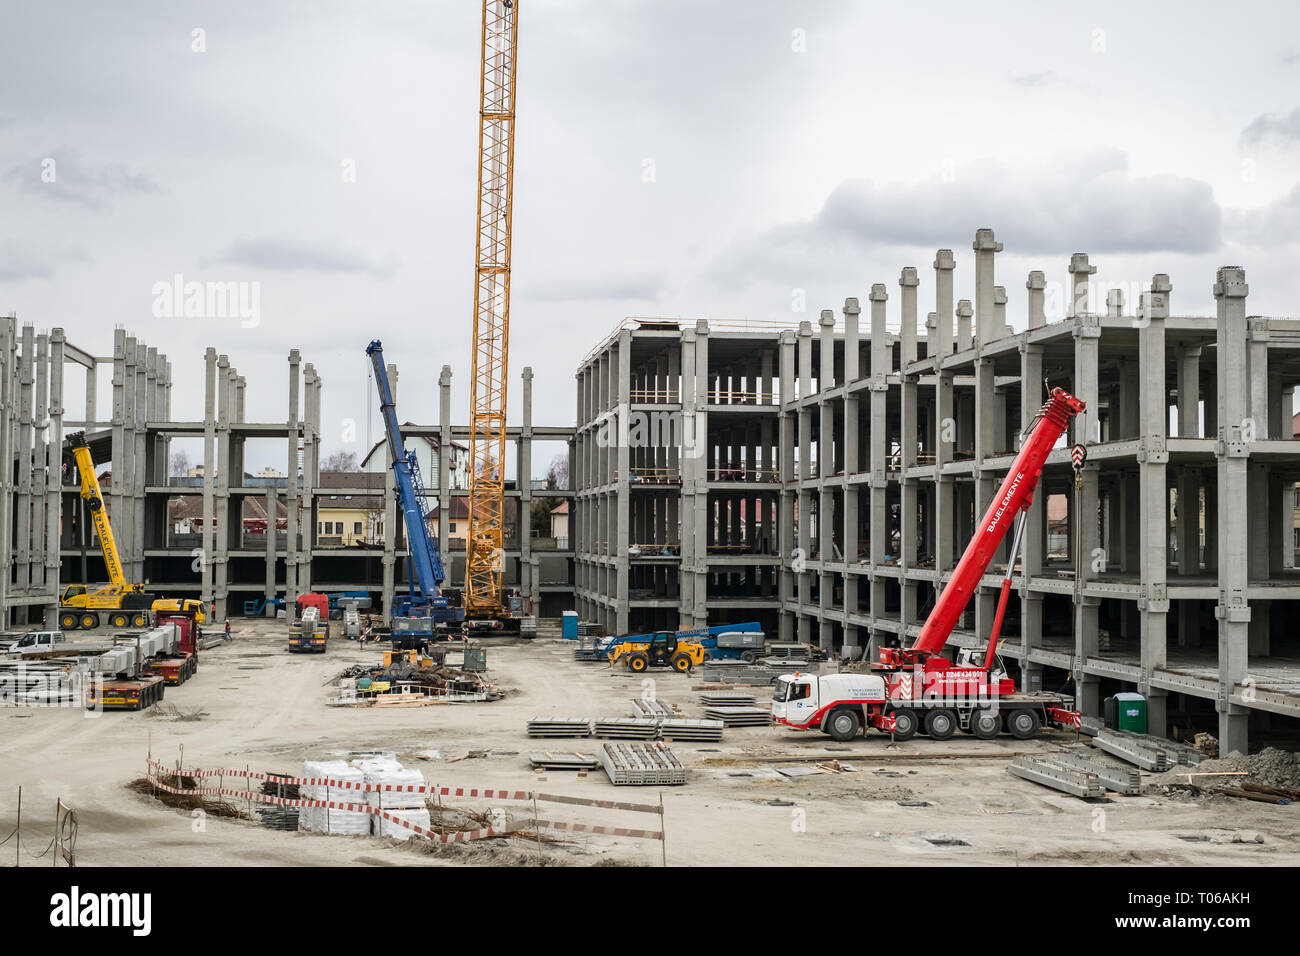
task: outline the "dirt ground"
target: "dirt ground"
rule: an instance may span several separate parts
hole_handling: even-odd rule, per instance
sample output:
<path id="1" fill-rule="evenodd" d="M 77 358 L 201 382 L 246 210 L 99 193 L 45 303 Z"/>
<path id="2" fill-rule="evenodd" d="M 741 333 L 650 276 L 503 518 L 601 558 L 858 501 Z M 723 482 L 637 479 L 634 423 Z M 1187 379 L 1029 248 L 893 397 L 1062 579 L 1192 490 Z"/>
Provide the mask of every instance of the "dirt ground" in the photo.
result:
<path id="1" fill-rule="evenodd" d="M 553 638 L 488 645 L 489 676 L 508 692 L 502 701 L 388 710 L 328 707 L 327 679 L 349 664 L 377 661 L 380 651 L 335 638 L 325 656 L 291 656 L 285 651 L 283 621 L 235 625 L 235 642 L 204 652 L 196 678 L 168 690 L 164 704 L 205 716 L 183 721 L 143 712 L 90 715 L 73 708 L 0 708 L 0 834 L 12 830 L 22 787 L 23 845 L 36 854 L 50 841 L 56 797 L 75 808 L 80 824 L 76 850 L 79 865 L 444 865 L 454 863 L 577 865 L 660 865 L 664 851 L 669 865 L 988 864 L 1295 865 L 1300 862 L 1300 808 L 1162 793 L 1087 802 L 1013 777 L 1005 770 L 1014 752 L 1054 750 L 1075 743 L 1074 736 L 1052 731 L 1033 741 L 918 738 L 895 746 L 878 733 L 841 745 L 822 735 L 772 728 L 728 729 L 721 743 L 670 743 L 688 770 L 688 783 L 679 787 L 613 787 L 600 769 L 581 780 L 573 772 L 532 773 L 526 755 L 540 750 L 592 752 L 596 741 L 528 740 L 524 726 L 531 715 L 595 717 L 632 715 L 630 699 L 642 695 L 642 679 L 572 659 L 572 643 Z M 647 840 L 581 835 L 554 846 L 517 837 L 435 849 L 425 842 L 273 831 L 249 822 L 208 817 L 200 828 L 187 811 L 169 809 L 126 788 L 143 773 L 149 747 L 157 759 L 189 768 L 241 768 L 297 775 L 304 759 L 335 759 L 359 751 L 389 751 L 437 785 L 531 790 L 664 806 L 665 846 Z M 549 804 L 540 811 L 545 819 L 657 830 L 657 815 Z M 656 671 L 653 693 L 690 717 L 703 717 L 696 690 L 701 677 Z M 859 772 L 785 778 L 774 767 L 812 766 L 813 759 L 849 761 Z M 528 804 L 500 804 L 516 824 L 527 827 L 533 811 Z M 450 805 L 490 811 L 492 801 L 452 798 Z M 0 863 L 11 866 L 13 843 L 0 847 Z"/>

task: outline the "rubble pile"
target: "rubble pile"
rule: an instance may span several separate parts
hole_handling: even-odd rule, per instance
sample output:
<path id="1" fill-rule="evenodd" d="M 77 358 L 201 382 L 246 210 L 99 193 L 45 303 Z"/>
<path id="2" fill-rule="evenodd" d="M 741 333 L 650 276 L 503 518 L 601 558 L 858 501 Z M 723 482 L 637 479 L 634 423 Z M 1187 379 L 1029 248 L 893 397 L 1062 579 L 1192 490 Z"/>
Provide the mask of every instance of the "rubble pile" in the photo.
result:
<path id="1" fill-rule="evenodd" d="M 1296 753 L 1270 747 L 1254 755 L 1244 756 L 1237 751 L 1218 759 L 1204 761 L 1197 769 L 1203 771 L 1247 772 L 1249 781 L 1267 786 L 1291 789 L 1300 788 L 1300 760 Z"/>

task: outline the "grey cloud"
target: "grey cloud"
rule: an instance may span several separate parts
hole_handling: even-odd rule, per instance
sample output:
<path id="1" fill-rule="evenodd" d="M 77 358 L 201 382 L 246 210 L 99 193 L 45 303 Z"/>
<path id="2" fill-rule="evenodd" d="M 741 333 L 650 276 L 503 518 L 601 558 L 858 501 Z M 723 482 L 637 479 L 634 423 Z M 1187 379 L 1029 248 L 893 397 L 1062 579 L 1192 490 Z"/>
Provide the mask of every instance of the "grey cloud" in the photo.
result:
<path id="1" fill-rule="evenodd" d="M 87 261 L 87 256 L 82 250 L 75 248 L 46 248 L 34 247 L 30 242 L 13 239 L 0 240 L 0 281 L 21 281 L 27 279 L 51 279 L 57 270 L 71 263 Z"/>
<path id="2" fill-rule="evenodd" d="M 1278 143 L 1283 145 L 1300 144 L 1300 106 L 1287 114 L 1264 114 L 1259 116 L 1246 126 L 1241 135 L 1241 145 L 1252 147 L 1272 143 Z"/>
<path id="3" fill-rule="evenodd" d="M 145 174 L 130 171 L 120 162 L 97 163 L 86 159 L 78 149 L 63 146 L 13 166 L 4 175 L 4 179 L 18 184 L 29 193 L 54 201 L 69 202 L 97 210 L 103 209 L 110 198 L 125 195 L 148 195 L 162 192 L 161 188 Z"/>
<path id="4" fill-rule="evenodd" d="M 397 271 L 399 263 L 392 255 L 377 259 L 359 251 L 322 242 L 274 238 L 239 239 L 219 253 L 205 260 L 205 264 L 225 264 L 280 271 L 306 271 L 365 274 L 380 277 L 389 277 Z"/>
<path id="5" fill-rule="evenodd" d="M 1228 211 L 1226 224 L 1229 237 L 1250 246 L 1265 246 L 1300 242 L 1300 186 L 1296 186 L 1288 195 L 1257 209 Z"/>
<path id="6" fill-rule="evenodd" d="M 1054 254 L 1086 249 L 1092 252 L 1208 252 L 1220 247 L 1223 215 L 1208 183 L 1170 175 L 1134 176 L 1128 170 L 1125 155 L 1113 149 L 1060 154 L 1038 163 L 1014 164 L 988 160 L 956 168 L 950 178 L 938 176 L 920 182 L 879 184 L 868 180 L 846 180 L 831 193 L 820 212 L 811 221 L 782 225 L 753 241 L 725 252 L 719 264 L 722 273 L 756 277 L 773 268 L 804 269 L 837 257 L 850 260 L 868 248 L 888 246 L 931 249 L 946 246 L 978 227 L 993 227 L 999 240 L 1019 254 Z"/>

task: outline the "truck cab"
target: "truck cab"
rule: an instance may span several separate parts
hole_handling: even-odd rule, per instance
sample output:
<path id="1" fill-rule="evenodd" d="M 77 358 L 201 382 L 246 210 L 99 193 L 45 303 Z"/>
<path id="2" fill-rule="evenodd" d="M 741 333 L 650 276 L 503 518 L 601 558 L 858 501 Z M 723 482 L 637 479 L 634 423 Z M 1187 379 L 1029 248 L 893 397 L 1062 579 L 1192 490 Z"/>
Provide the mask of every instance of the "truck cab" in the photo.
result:
<path id="1" fill-rule="evenodd" d="M 840 740 L 850 739 L 871 721 L 871 717 L 880 713 L 886 701 L 886 688 L 883 678 L 875 674 L 851 673 L 818 675 L 796 672 L 778 677 L 772 695 L 772 717 L 774 722 L 799 729 L 820 729 Z"/>
<path id="2" fill-rule="evenodd" d="M 9 648 L 8 654 L 12 657 L 30 655 L 49 652 L 60 648 L 65 643 L 65 637 L 61 631 L 38 631 L 25 634 Z"/>

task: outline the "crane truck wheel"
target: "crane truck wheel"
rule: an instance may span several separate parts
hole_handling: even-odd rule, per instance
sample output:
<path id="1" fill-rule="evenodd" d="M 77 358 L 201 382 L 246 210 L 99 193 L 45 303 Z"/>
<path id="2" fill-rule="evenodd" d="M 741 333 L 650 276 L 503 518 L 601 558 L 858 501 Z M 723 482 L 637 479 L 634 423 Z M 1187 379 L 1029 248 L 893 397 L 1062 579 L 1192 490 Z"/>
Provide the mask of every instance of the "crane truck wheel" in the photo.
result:
<path id="1" fill-rule="evenodd" d="M 136 613 L 132 619 L 132 626 L 138 628 L 144 627 L 146 624 L 146 620 L 144 615 L 140 613 Z"/>
<path id="2" fill-rule="evenodd" d="M 846 708 L 834 711 L 826 721 L 830 736 L 837 741 L 844 742 L 852 739 L 858 735 L 860 728 L 860 722 L 857 712 Z"/>
<path id="3" fill-rule="evenodd" d="M 61 630 L 74 630 L 78 628 L 79 622 L 79 615 L 71 612 L 64 612 L 59 616 Z"/>
<path id="4" fill-rule="evenodd" d="M 644 653 L 637 652 L 632 654 L 628 658 L 627 665 L 630 670 L 637 673 L 645 672 L 649 664 L 648 658 Z"/>
<path id="5" fill-rule="evenodd" d="M 97 615 L 93 614 L 83 614 L 80 618 L 80 628 L 88 630 L 96 628 L 99 624 L 99 619 Z"/>
<path id="6" fill-rule="evenodd" d="M 1006 718 L 1006 725 L 1009 732 L 1015 737 L 1022 740 L 1031 738 L 1040 730 L 1041 722 L 1037 714 L 1034 710 L 1023 709 L 1011 712 Z"/>
<path id="7" fill-rule="evenodd" d="M 679 653 L 672 658 L 670 662 L 673 669 L 680 673 L 687 673 L 691 668 L 691 662 L 689 656 L 684 653 Z"/>
<path id="8" fill-rule="evenodd" d="M 956 715 L 951 709 L 940 708 L 928 711 L 924 723 L 926 733 L 934 740 L 946 740 L 953 736 L 958 726 L 958 720 Z"/>
<path id="9" fill-rule="evenodd" d="M 895 709 L 891 714 L 895 719 L 895 730 L 893 735 L 895 740 L 907 740 L 915 736 L 919 723 L 915 711 L 909 708 Z"/>
<path id="10" fill-rule="evenodd" d="M 111 615 L 109 619 L 111 628 L 124 628 L 128 626 L 128 615 L 119 613 Z"/>
<path id="11" fill-rule="evenodd" d="M 997 736 L 1001 729 L 1001 720 L 996 710 L 988 709 L 978 709 L 972 712 L 969 722 L 969 732 L 978 739 L 991 739 Z"/>

